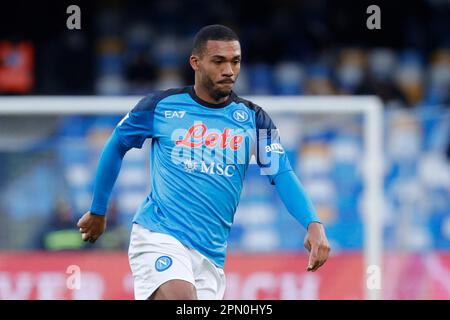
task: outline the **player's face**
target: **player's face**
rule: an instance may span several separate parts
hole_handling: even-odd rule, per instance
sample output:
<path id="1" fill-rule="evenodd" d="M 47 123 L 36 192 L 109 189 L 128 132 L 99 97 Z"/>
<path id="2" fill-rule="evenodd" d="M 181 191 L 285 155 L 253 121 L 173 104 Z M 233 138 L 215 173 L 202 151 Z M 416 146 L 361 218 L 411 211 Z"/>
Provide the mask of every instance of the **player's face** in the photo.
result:
<path id="1" fill-rule="evenodd" d="M 201 56 L 198 61 L 198 72 L 200 73 L 202 85 L 214 96 L 217 98 L 225 97 L 229 95 L 238 76 L 240 71 L 241 51 L 239 41 L 215 41 L 209 40 Z"/>

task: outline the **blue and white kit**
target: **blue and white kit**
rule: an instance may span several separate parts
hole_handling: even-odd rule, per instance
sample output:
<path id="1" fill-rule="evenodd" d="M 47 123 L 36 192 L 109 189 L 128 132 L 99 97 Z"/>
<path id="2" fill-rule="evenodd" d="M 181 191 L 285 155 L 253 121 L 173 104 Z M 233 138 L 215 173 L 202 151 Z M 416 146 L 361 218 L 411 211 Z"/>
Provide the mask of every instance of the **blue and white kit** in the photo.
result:
<path id="1" fill-rule="evenodd" d="M 151 138 L 151 191 L 137 210 L 133 222 L 151 231 L 172 236 L 185 246 L 198 252 L 219 268 L 223 268 L 226 256 L 228 238 L 240 197 L 244 178 L 253 154 L 262 172 L 275 187 L 287 209 L 306 229 L 311 222 L 320 222 L 313 206 L 290 165 L 281 143 L 277 129 L 269 116 L 262 108 L 232 92 L 227 101 L 220 104 L 211 104 L 200 99 L 196 94 L 193 86 L 156 92 L 143 98 L 119 123 L 104 147 L 96 174 L 91 212 L 98 215 L 106 214 L 109 197 L 119 172 L 124 155 L 130 148 L 141 148 L 146 138 Z"/>

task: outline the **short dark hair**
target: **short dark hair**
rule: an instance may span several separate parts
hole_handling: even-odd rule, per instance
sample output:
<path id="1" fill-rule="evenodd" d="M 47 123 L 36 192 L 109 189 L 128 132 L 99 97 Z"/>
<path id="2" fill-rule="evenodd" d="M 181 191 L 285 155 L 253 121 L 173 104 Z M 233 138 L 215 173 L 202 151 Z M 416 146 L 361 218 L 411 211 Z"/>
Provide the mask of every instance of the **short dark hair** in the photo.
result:
<path id="1" fill-rule="evenodd" d="M 193 44 L 192 50 L 192 54 L 198 54 L 200 55 L 203 51 L 205 47 L 208 40 L 229 41 L 239 41 L 237 34 L 231 29 L 223 25 L 215 24 L 206 26 L 199 30 L 194 39 Z"/>

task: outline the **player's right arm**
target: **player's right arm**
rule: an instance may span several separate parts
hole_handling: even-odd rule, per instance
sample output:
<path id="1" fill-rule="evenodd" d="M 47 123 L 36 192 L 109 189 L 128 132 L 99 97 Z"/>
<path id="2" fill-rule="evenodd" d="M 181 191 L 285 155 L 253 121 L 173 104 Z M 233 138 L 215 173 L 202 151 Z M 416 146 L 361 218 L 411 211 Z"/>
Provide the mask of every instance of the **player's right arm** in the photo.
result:
<path id="1" fill-rule="evenodd" d="M 90 210 L 83 215 L 77 225 L 84 241 L 95 242 L 106 229 L 106 215 L 109 199 L 114 185 L 118 177 L 124 156 L 129 149 L 133 148 L 141 148 L 145 140 L 153 136 L 153 124 L 154 102 L 152 95 L 149 95 L 141 100 L 132 111 L 129 112 L 118 124 L 102 150 L 95 177 L 94 184 L 93 196 Z"/>
<path id="2" fill-rule="evenodd" d="M 79 220 L 77 225 L 82 235 L 82 239 L 85 241 L 95 242 L 100 235 L 106 230 L 106 216 L 107 206 L 112 189 L 120 171 L 123 158 L 126 153 L 130 148 L 122 144 L 116 128 L 105 145 L 101 154 L 96 173 L 94 184 L 93 199 L 90 210 Z"/>

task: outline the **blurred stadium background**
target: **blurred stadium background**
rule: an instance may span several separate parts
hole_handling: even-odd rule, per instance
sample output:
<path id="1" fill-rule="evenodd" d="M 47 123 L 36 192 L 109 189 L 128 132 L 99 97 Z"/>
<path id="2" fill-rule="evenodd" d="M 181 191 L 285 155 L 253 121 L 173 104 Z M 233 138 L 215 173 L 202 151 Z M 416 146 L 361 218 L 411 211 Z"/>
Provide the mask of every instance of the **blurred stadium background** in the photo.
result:
<path id="1" fill-rule="evenodd" d="M 244 58 L 241 75 L 234 91 L 243 96 L 331 96 L 376 95 L 383 101 L 383 210 L 380 214 L 383 228 L 383 299 L 450 299 L 450 3 L 446 0 L 429 0 L 400 2 L 375 1 L 381 8 L 381 30 L 366 30 L 366 2 L 311 0 L 258 1 L 258 7 L 246 1 L 159 1 L 133 2 L 116 0 L 91 2 L 32 2 L 18 1 L 2 3 L 0 15 L 0 103 L 14 96 L 58 96 L 69 101 L 71 97 L 89 95 L 115 97 L 144 95 L 152 90 L 192 84 L 193 75 L 187 63 L 192 37 L 203 25 L 214 23 L 227 24 L 240 34 Z M 148 145 L 141 151 L 130 151 L 127 155 L 110 204 L 108 232 L 94 245 L 82 243 L 75 222 L 89 208 L 94 170 L 103 144 L 122 115 L 83 115 L 74 110 L 61 110 L 61 114 L 41 114 L 37 111 L 19 115 L 8 115 L 0 110 L 0 299 L 132 299 L 132 286 L 126 253 L 132 215 L 149 190 Z M 326 227 L 333 251 L 331 258 L 321 271 L 311 274 L 305 272 L 307 258 L 303 245 L 304 230 L 286 211 L 272 188 L 255 167 L 249 171 L 229 243 L 229 259 L 226 265 L 228 286 L 226 299 L 361 299 L 365 298 L 364 237 L 361 197 L 365 187 L 361 172 L 364 165 L 363 121 L 361 116 L 344 114 L 316 115 L 298 113 L 295 117 L 275 111 L 274 115 L 293 165 L 312 198 Z M 82 30 L 66 30 L 66 7 L 77 3 L 81 9 Z M 83 285 L 78 291 L 66 288 L 69 264 L 81 267 Z"/>

